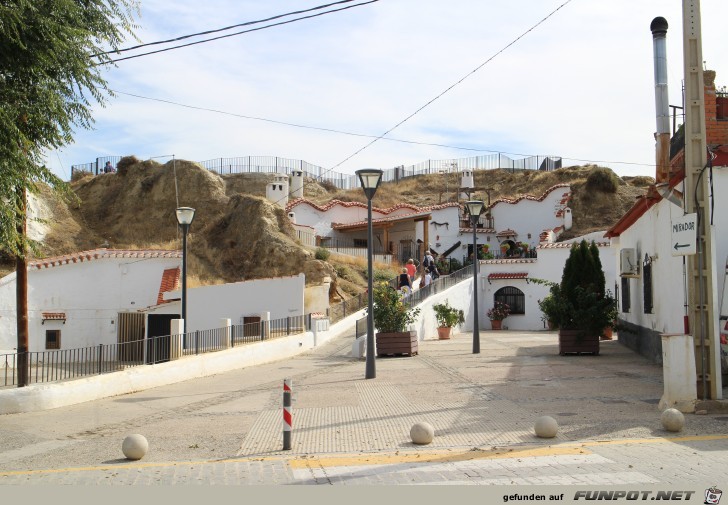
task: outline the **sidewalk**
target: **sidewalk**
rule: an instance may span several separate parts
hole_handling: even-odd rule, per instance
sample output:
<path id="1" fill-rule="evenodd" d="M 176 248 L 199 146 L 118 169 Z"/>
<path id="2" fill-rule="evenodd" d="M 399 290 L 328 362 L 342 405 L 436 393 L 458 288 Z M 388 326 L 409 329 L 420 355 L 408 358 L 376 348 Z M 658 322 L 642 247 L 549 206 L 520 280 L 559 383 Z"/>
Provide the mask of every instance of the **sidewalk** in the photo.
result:
<path id="1" fill-rule="evenodd" d="M 727 416 L 719 414 L 686 415 L 686 428 L 678 434 L 663 431 L 657 404 L 662 394 L 662 369 L 613 341 L 603 341 L 600 356 L 559 356 L 555 332 L 482 332 L 480 355 L 472 354 L 472 334 L 457 334 L 451 341 L 420 341 L 419 356 L 376 359 L 377 379 L 364 380 L 365 362 L 349 357 L 353 337 L 343 336 L 299 357 L 107 399 L 41 412 L 0 416 L 0 484 L 48 483 L 55 484 L 408 484 L 419 483 L 496 484 L 649 484 L 699 480 L 709 485 L 725 483 L 728 457 Z M 293 383 L 293 418 L 292 451 L 282 451 L 282 381 L 289 376 Z M 140 432 L 149 440 L 150 450 L 141 462 L 126 461 L 120 450 L 124 436 Z M 409 433 L 412 424 L 424 420 L 435 428 L 434 442 L 425 446 L 412 445 Z M 560 429 L 556 439 L 538 439 L 532 425 L 541 414 L 556 418 Z"/>

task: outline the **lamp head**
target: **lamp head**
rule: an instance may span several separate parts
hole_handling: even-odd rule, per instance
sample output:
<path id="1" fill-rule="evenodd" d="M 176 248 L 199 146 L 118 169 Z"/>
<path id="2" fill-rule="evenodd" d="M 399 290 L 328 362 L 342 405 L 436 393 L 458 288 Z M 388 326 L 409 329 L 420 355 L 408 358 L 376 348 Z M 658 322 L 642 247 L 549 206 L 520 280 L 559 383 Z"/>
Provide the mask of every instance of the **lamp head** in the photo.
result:
<path id="1" fill-rule="evenodd" d="M 183 226 L 190 226 L 194 218 L 195 212 L 195 208 L 185 207 L 181 207 L 176 209 L 176 215 L 178 223 Z"/>
<path id="2" fill-rule="evenodd" d="M 476 200 L 473 200 L 465 202 L 465 206 L 471 218 L 471 221 L 476 221 L 483 212 L 485 207 L 485 205 L 483 201 Z"/>
<path id="3" fill-rule="evenodd" d="M 382 179 L 383 171 L 378 169 L 372 169 L 368 168 L 366 169 L 362 169 L 355 172 L 360 179 L 361 185 L 364 190 L 365 194 L 370 201 L 373 198 Z"/>

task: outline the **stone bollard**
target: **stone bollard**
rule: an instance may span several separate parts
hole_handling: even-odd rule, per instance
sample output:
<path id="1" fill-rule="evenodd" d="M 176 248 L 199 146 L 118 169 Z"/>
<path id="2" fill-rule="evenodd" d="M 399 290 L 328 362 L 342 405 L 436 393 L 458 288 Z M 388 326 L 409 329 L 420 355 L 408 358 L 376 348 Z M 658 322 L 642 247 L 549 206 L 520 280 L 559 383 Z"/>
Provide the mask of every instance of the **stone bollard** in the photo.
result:
<path id="1" fill-rule="evenodd" d="M 674 432 L 678 432 L 682 430 L 685 423 L 685 419 L 683 414 L 678 410 L 674 408 L 669 408 L 664 411 L 661 415 L 661 422 L 663 426 L 667 431 Z"/>
<path id="2" fill-rule="evenodd" d="M 122 446 L 122 451 L 126 458 L 132 460 L 141 460 L 147 452 L 149 447 L 148 441 L 143 435 L 137 434 L 127 436 L 123 441 Z"/>
<path id="3" fill-rule="evenodd" d="M 434 430 L 433 426 L 426 422 L 418 422 L 411 427 L 410 434 L 413 443 L 423 445 L 431 443 L 434 437 Z"/>
<path id="4" fill-rule="evenodd" d="M 534 428 L 535 433 L 538 437 L 545 438 L 553 438 L 556 436 L 558 429 L 558 425 L 557 421 L 553 418 L 549 416 L 542 416 L 537 419 Z"/>

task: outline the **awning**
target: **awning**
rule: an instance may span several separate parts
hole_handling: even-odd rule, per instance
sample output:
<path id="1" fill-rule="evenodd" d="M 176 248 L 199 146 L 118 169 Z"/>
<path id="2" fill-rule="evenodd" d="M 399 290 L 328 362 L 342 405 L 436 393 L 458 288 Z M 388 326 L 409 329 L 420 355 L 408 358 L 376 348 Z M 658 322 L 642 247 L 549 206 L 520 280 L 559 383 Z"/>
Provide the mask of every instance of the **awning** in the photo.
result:
<path id="1" fill-rule="evenodd" d="M 490 273 L 487 278 L 489 283 L 493 280 L 514 279 L 528 279 L 528 273 L 524 272 L 503 272 L 501 273 Z"/>
<path id="2" fill-rule="evenodd" d="M 66 316 L 65 312 L 42 312 L 42 325 L 45 321 L 54 320 L 58 320 L 63 321 L 64 325 L 66 320 Z"/>

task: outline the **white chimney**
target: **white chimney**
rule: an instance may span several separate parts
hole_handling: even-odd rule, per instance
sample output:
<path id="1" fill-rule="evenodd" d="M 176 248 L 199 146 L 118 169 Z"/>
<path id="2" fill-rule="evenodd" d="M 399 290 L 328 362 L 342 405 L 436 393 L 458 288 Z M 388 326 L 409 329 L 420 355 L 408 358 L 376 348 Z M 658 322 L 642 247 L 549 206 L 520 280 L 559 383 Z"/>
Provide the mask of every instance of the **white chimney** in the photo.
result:
<path id="1" fill-rule="evenodd" d="M 304 198 L 304 193 L 303 191 L 304 187 L 304 178 L 303 171 L 297 170 L 293 170 L 291 173 L 291 180 L 290 193 L 292 198 Z"/>

